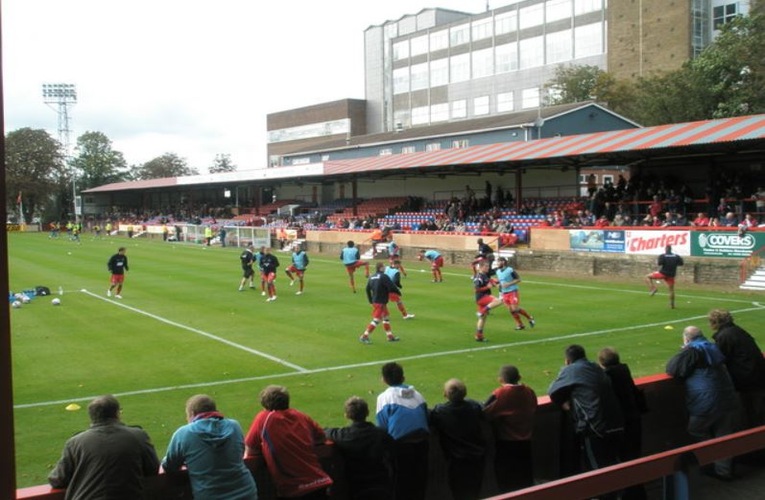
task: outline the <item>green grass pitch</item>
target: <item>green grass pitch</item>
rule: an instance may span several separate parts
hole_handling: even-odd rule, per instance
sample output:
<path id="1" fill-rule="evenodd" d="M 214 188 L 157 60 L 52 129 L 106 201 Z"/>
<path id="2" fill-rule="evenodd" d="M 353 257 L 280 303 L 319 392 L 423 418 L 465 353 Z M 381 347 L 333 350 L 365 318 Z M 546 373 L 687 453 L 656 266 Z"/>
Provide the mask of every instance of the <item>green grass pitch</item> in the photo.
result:
<path id="1" fill-rule="evenodd" d="M 184 422 L 184 401 L 197 392 L 213 395 L 223 413 L 238 420 L 246 431 L 259 406 L 258 393 L 268 383 L 288 386 L 294 407 L 306 412 L 324 426 L 344 425 L 341 406 L 348 395 L 364 396 L 374 408 L 376 395 L 384 389 L 379 370 L 384 361 L 401 361 L 408 381 L 419 389 L 431 405 L 443 401 L 442 384 L 452 376 L 466 381 L 470 397 L 483 401 L 497 384 L 497 371 L 502 364 L 517 364 L 525 381 L 542 396 L 560 367 L 566 345 L 582 343 L 592 360 L 605 345 L 617 348 L 636 376 L 661 373 L 668 358 L 679 349 L 682 327 L 693 323 L 707 329 L 705 316 L 712 307 L 731 309 L 737 322 L 765 344 L 765 298 L 759 294 L 678 283 L 677 309 L 669 310 L 665 287 L 650 298 L 643 284 L 616 276 L 608 281 L 522 273 L 521 304 L 536 318 L 537 328 L 517 332 L 506 309 L 494 310 L 486 323 L 487 344 L 474 343 L 475 309 L 468 269 L 446 265 L 443 284 L 432 284 L 426 263 L 405 260 L 404 301 L 415 319 L 403 321 L 395 307 L 391 308 L 393 330 L 402 342 L 386 343 L 380 327 L 372 336 L 371 346 L 357 342 L 371 315 L 365 296 L 363 270 L 357 271 L 359 294 L 351 294 L 343 266 L 335 254 L 312 254 L 304 294 L 298 297 L 283 272 L 290 260 L 289 254 L 275 251 L 281 262 L 278 280 L 278 300 L 267 304 L 258 291 L 237 292 L 241 275 L 236 248 L 207 247 L 119 237 L 92 240 L 87 234 L 79 245 L 65 239 L 49 240 L 46 234 L 9 234 L 10 290 L 18 291 L 45 284 L 55 293 L 62 286 L 61 306 L 51 306 L 51 297 L 36 297 L 30 304 L 11 310 L 15 425 L 18 486 L 43 485 L 67 438 L 88 426 L 86 404 L 94 396 L 112 392 L 122 401 L 124 422 L 142 426 L 150 433 L 161 458 L 173 431 Z M 106 298 L 109 276 L 105 263 L 119 246 L 126 246 L 130 265 L 122 300 Z M 65 409 L 71 402 L 83 406 L 78 412 Z"/>

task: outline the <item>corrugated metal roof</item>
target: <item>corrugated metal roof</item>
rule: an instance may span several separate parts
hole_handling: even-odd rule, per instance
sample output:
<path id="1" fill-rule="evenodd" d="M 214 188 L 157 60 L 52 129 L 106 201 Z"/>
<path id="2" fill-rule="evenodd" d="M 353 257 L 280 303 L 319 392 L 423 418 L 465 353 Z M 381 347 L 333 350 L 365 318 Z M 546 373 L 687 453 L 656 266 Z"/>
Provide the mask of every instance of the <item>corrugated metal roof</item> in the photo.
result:
<path id="1" fill-rule="evenodd" d="M 85 193 L 94 192 L 104 192 L 156 188 L 162 188 L 176 186 L 178 183 L 178 178 L 174 177 L 170 178 L 164 178 L 121 182 L 104 185 L 102 186 L 84 191 Z"/>
<path id="2" fill-rule="evenodd" d="M 656 150 L 668 148 L 683 148 L 736 141 L 765 139 L 765 115 L 748 116 L 659 126 L 544 139 L 525 142 L 512 142 L 438 151 L 395 155 L 351 160 L 340 160 L 325 162 L 325 175 L 398 169 L 436 167 L 454 165 L 468 165 L 549 159 L 643 150 Z"/>

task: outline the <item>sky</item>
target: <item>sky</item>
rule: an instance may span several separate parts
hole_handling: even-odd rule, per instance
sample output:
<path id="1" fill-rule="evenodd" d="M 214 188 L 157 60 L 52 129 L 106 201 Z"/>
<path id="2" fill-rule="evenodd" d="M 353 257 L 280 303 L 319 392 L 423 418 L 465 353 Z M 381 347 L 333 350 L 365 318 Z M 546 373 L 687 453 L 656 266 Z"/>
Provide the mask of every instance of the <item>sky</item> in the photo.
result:
<path id="1" fill-rule="evenodd" d="M 266 167 L 266 114 L 347 98 L 364 99 L 364 30 L 432 6 L 474 13 L 485 11 L 487 0 L 276 0 L 2 0 L 2 41 L 5 133 L 25 127 L 47 130 L 54 138 L 58 138 L 58 107 L 43 103 L 42 84 L 67 83 L 76 85 L 77 103 L 69 108 L 72 148 L 79 136 L 88 131 L 103 132 L 112 142 L 113 149 L 122 152 L 128 165 L 139 165 L 166 153 L 173 153 L 204 174 L 219 154 L 228 154 L 240 171 Z M 492 9 L 513 2 L 494 0 Z"/>

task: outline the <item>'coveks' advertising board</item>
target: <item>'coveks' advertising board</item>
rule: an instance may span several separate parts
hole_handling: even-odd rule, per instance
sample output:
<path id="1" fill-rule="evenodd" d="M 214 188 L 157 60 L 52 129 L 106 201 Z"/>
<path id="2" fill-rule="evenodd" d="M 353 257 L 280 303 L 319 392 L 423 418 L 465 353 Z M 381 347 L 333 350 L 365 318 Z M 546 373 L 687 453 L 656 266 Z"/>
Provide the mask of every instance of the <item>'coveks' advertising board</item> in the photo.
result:
<path id="1" fill-rule="evenodd" d="M 692 255 L 703 257 L 717 257 L 740 258 L 748 257 L 753 251 L 762 247 L 765 243 L 765 233 L 759 232 L 749 232 L 740 236 L 735 232 L 694 232 L 692 235 Z"/>

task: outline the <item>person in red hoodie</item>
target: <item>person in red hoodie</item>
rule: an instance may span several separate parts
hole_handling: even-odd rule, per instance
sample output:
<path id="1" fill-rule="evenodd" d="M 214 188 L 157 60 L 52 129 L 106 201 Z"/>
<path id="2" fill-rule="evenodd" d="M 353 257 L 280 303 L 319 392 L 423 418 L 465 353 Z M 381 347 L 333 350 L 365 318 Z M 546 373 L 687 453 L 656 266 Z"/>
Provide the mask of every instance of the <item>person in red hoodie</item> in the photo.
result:
<path id="1" fill-rule="evenodd" d="M 492 427 L 495 443 L 495 453 L 494 464 L 496 480 L 500 493 L 532 486 L 534 482 L 531 440 L 537 406 L 537 396 L 531 388 L 519 382 L 521 378 L 518 368 L 512 365 L 505 365 L 500 369 L 499 376 L 500 386 L 494 390 L 484 405 L 484 414 Z"/>
<path id="2" fill-rule="evenodd" d="M 309 416 L 299 411 L 289 408 L 290 395 L 284 386 L 269 385 L 260 392 L 260 402 L 264 409 L 256 415 L 245 438 L 246 456 L 259 459 L 259 465 L 264 462 L 275 485 L 277 498 L 323 499 L 327 497 L 327 491 L 333 482 L 329 475 L 322 469 L 314 447 L 327 441 L 324 430 Z"/>

